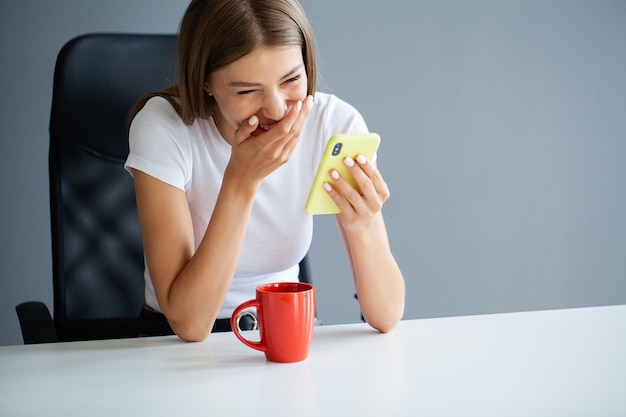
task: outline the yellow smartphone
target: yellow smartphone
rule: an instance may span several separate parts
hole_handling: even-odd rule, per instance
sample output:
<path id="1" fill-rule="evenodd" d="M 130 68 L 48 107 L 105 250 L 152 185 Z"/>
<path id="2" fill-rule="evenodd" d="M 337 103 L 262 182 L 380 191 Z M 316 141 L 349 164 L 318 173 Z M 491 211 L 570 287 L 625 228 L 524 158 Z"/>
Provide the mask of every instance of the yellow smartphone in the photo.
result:
<path id="1" fill-rule="evenodd" d="M 329 173 L 331 169 L 335 169 L 358 191 L 358 187 L 344 163 L 344 159 L 349 156 L 354 159 L 361 153 L 371 161 L 375 156 L 380 143 L 380 138 L 378 134 L 374 133 L 367 133 L 365 134 L 339 134 L 331 137 L 326 147 L 320 164 L 308 197 L 306 202 L 305 209 L 308 214 L 314 215 L 339 213 L 340 210 L 323 187 L 324 182 L 334 183 L 330 177 Z"/>

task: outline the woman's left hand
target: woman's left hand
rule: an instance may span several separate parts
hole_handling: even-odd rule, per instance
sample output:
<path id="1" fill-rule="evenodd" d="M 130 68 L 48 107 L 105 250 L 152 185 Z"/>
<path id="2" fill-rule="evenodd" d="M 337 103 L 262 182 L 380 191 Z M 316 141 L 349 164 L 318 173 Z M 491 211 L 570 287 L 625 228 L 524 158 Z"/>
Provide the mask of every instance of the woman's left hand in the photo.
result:
<path id="1" fill-rule="evenodd" d="M 324 184 L 325 189 L 341 211 L 336 218 L 351 265 L 356 290 L 363 317 L 372 327 L 382 332 L 389 332 L 403 316 L 405 291 L 402 274 L 391 252 L 381 209 L 391 194 L 375 163 L 360 155 L 355 158 L 345 158 L 344 163 L 359 188 L 352 187 L 350 182 L 338 175 L 336 171 L 330 171 L 331 182 Z"/>
<path id="2" fill-rule="evenodd" d="M 330 196 L 341 211 L 337 216 L 344 228 L 348 230 L 367 226 L 381 209 L 385 201 L 389 198 L 390 194 L 388 187 L 375 165 L 363 155 L 358 155 L 355 160 L 349 157 L 344 159 L 344 163 L 354 179 L 360 191 L 352 187 L 336 170 L 331 170 L 330 175 L 335 184 L 325 183 L 324 187 Z"/>

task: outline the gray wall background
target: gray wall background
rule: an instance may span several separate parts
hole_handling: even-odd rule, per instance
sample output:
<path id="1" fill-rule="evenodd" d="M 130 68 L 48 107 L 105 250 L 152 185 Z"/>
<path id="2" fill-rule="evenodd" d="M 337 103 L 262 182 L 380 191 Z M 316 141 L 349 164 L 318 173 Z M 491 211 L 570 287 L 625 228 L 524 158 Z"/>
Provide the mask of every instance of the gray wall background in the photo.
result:
<path id="1" fill-rule="evenodd" d="M 383 140 L 378 161 L 393 194 L 384 211 L 393 249 L 408 284 L 406 318 L 417 318 L 618 304 L 626 303 L 626 5 L 625 1 L 460 1 L 301 0 L 317 35 L 321 71 L 320 90 L 332 92 L 356 106 Z M 52 306 L 52 295 L 47 163 L 49 117 L 53 69 L 57 52 L 72 37 L 92 31 L 175 32 L 188 0 L 16 1 L 0 0 L 0 90 L 4 94 L 0 115 L 0 196 L 0 345 L 22 343 L 14 305 L 36 298 Z M 318 288 L 318 313 L 326 323 L 358 322 L 359 314 L 345 256 L 332 217 L 319 217 L 311 253 L 314 278 Z"/>

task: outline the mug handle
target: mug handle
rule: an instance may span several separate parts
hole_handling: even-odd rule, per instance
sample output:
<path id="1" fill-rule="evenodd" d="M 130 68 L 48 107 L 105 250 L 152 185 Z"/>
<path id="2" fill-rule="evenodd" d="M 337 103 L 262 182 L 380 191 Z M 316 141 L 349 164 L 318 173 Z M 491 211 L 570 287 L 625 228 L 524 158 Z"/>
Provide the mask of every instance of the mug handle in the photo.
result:
<path id="1" fill-rule="evenodd" d="M 260 342 L 251 341 L 243 337 L 243 336 L 240 332 L 239 325 L 239 321 L 243 311 L 248 308 L 253 307 L 257 309 L 257 312 L 260 304 L 258 300 L 254 299 L 245 302 L 238 306 L 233 312 L 231 319 L 231 327 L 233 332 L 238 339 L 246 345 L 254 349 L 264 352 L 266 351 L 266 347 L 264 339 L 259 341 Z"/>

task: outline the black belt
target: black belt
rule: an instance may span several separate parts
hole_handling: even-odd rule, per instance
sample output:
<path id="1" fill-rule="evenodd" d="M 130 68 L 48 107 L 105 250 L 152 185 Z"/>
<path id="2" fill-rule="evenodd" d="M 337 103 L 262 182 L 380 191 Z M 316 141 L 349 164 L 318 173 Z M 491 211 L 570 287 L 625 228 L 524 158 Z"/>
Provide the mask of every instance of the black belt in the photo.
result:
<path id="1" fill-rule="evenodd" d="M 171 335 L 174 333 L 164 315 L 148 306 L 144 305 L 141 312 L 141 336 L 148 336 Z M 257 321 L 253 314 L 246 313 L 241 315 L 239 319 L 239 328 L 242 330 L 256 330 Z M 224 318 L 220 319 L 216 319 L 211 332 L 227 332 L 232 331 L 230 322 L 230 318 Z"/>

